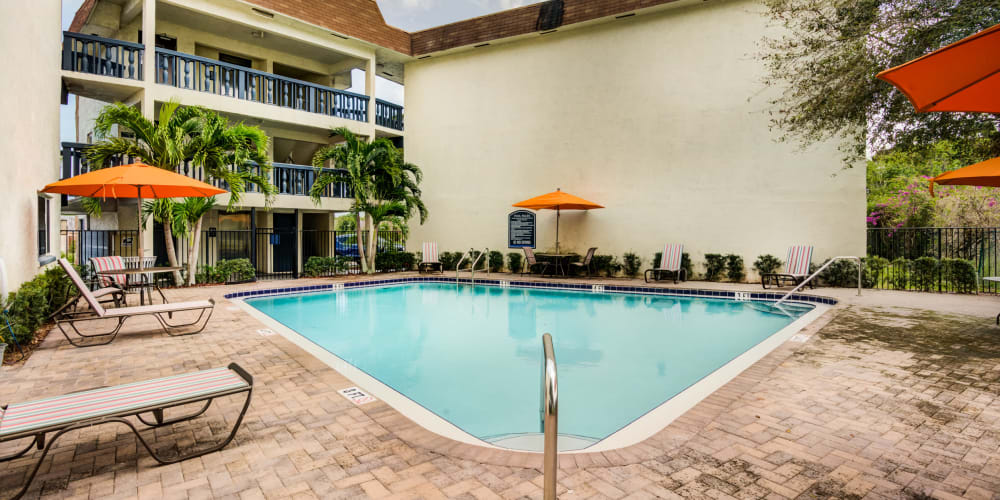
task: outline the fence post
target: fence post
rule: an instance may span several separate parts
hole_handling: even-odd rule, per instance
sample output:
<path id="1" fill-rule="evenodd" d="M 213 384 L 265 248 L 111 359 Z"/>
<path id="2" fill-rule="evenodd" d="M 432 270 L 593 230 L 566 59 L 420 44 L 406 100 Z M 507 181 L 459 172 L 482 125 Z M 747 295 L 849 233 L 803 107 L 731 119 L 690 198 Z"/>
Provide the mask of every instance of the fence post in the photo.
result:
<path id="1" fill-rule="evenodd" d="M 256 223 L 256 208 L 251 206 L 250 215 L 250 259 L 257 274 L 261 271 L 258 269 L 257 254 L 257 239 L 256 234 L 257 230 Z"/>
<path id="2" fill-rule="evenodd" d="M 942 240 L 941 236 L 942 228 L 937 228 L 937 245 L 938 253 L 937 257 L 938 261 L 938 288 L 939 294 L 942 290 L 942 268 L 941 264 L 942 254 Z"/>

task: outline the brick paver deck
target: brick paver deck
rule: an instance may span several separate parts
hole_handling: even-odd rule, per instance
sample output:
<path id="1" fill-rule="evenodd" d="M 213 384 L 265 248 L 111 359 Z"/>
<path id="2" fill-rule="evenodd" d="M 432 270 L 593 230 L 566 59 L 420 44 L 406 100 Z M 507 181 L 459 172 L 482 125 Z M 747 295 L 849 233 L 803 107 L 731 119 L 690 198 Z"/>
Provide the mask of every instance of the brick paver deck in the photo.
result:
<path id="1" fill-rule="evenodd" d="M 982 316 L 954 316 L 928 310 L 876 307 L 856 300 L 832 310 L 805 330 L 807 342 L 788 341 L 651 439 L 630 448 L 597 454 L 563 455 L 559 481 L 561 498 L 1000 498 L 1000 331 Z M 224 451 L 170 466 L 156 466 L 125 429 L 109 425 L 77 431 L 63 437 L 45 462 L 29 496 L 114 499 L 121 498 L 541 498 L 541 476 L 538 455 L 500 452 L 452 442 L 423 430 L 382 402 L 356 407 L 335 391 L 354 384 L 278 335 L 260 335 L 261 324 L 221 297 L 234 286 L 169 291 L 172 300 L 213 297 L 220 302 L 211 323 L 203 334 L 175 339 L 153 331 L 152 320 L 137 320 L 111 345 L 77 350 L 54 331 L 25 365 L 1 371 L 0 401 L 17 401 L 219 366 L 237 361 L 255 376 L 254 400 L 236 440 Z M 163 446 L 191 447 L 221 438 L 238 411 L 235 399 L 213 408 L 200 419 L 149 432 Z M 10 496 L 32 462 L 30 457 L 0 465 L 0 495 Z M 926 294 L 906 294 L 915 302 L 928 301 Z M 263 289 L 278 286 L 273 282 L 247 285 Z M 0 453 L 15 451 L 13 444 L 4 444 Z"/>

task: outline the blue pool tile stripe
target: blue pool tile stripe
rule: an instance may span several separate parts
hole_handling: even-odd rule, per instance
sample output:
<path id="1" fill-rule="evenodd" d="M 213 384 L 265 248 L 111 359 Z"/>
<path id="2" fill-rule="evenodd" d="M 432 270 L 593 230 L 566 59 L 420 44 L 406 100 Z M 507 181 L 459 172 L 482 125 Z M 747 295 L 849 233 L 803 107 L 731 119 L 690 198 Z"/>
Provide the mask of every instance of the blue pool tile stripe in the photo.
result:
<path id="1" fill-rule="evenodd" d="M 705 298 L 724 298 L 735 299 L 736 295 L 734 291 L 707 290 L 697 289 L 611 285 L 604 284 L 554 283 L 531 281 L 508 281 L 506 285 L 512 288 L 567 289 L 589 291 L 596 285 L 603 285 L 603 293 L 649 294 L 658 295 L 690 296 Z M 368 288 L 413 283 L 449 283 L 472 284 L 472 280 L 468 278 L 459 279 L 440 277 L 408 277 L 404 278 L 337 283 L 344 289 Z M 251 290 L 225 294 L 225 299 L 232 299 L 248 297 L 274 296 L 335 290 L 335 284 L 325 284 L 293 287 Z M 788 299 L 796 301 L 833 305 L 839 303 L 835 298 L 798 294 L 794 294 Z M 750 292 L 748 297 L 753 300 L 777 301 L 785 294 L 773 292 Z M 475 284 L 501 287 L 501 280 L 486 279 L 475 281 Z"/>

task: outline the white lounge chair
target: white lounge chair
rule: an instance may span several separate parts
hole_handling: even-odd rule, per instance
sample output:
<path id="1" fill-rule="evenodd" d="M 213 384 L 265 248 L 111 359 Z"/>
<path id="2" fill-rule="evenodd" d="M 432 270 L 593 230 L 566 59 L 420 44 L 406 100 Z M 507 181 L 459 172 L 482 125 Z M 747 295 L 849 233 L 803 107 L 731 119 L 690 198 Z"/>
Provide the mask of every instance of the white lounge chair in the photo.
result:
<path id="1" fill-rule="evenodd" d="M 433 272 L 435 271 L 443 273 L 444 271 L 443 266 L 439 260 L 437 244 L 436 242 L 424 242 L 422 248 L 422 260 L 418 267 L 418 272 Z"/>
<path id="2" fill-rule="evenodd" d="M 813 246 L 803 245 L 797 245 L 789 248 L 783 273 L 767 273 L 761 275 L 761 283 L 763 288 L 767 289 L 769 284 L 776 286 L 782 286 L 782 281 L 791 282 L 794 286 L 799 284 L 806 279 L 809 275 L 813 250 Z M 811 282 L 809 287 L 815 287 Z"/>
<path id="3" fill-rule="evenodd" d="M 215 304 L 213 299 L 207 300 L 105 309 L 84 283 L 71 264 L 65 259 L 59 259 L 59 263 L 70 278 L 90 307 L 89 310 L 75 311 L 65 307 L 59 309 L 53 316 L 59 329 L 71 344 L 78 347 L 87 347 L 108 344 L 114 340 L 126 320 L 138 316 L 153 316 L 158 320 L 165 333 L 172 336 L 178 336 L 199 333 L 204 329 L 211 317 Z M 93 334 L 83 334 L 76 328 L 76 323 L 96 320 L 101 319 L 116 319 L 118 324 L 109 332 Z M 198 317 L 193 322 L 172 324 L 168 321 L 175 312 L 198 311 Z M 85 338 L 98 338 L 104 340 L 97 343 L 81 344 L 70 337 L 64 326 L 68 326 L 77 336 Z M 192 331 L 176 331 L 191 326 L 198 327 Z"/>
<path id="4" fill-rule="evenodd" d="M 663 250 L 660 261 L 659 266 L 645 271 L 644 276 L 645 282 L 656 281 L 672 278 L 675 284 L 679 281 L 686 281 L 686 271 L 682 268 L 683 244 L 666 244 Z"/>
<path id="5" fill-rule="evenodd" d="M 68 432 L 93 426 L 111 423 L 125 425 L 135 434 L 139 442 L 159 464 L 166 465 L 205 455 L 222 449 L 232 441 L 249 407 L 253 386 L 253 377 L 234 362 L 227 367 L 91 390 L 22 403 L 4 405 L 0 417 L 0 442 L 33 438 L 27 447 L 16 453 L 0 458 L 0 462 L 20 458 L 36 447 L 42 451 L 23 486 L 12 498 L 17 499 L 26 493 L 46 456 L 60 437 Z M 140 424 L 155 428 L 195 418 L 204 413 L 215 398 L 246 393 L 246 400 L 229 434 L 222 442 L 183 454 L 163 455 L 154 450 L 128 417 L 135 416 Z M 164 418 L 165 410 L 193 403 L 203 404 L 199 410 L 182 416 Z"/>

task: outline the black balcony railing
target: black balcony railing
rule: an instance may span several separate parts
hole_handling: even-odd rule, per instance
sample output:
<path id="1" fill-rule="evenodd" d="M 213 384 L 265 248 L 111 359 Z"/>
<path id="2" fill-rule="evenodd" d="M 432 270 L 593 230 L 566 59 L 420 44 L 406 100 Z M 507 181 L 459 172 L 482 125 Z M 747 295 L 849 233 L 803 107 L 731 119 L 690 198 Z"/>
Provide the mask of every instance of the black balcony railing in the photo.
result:
<path id="1" fill-rule="evenodd" d="M 198 56 L 157 48 L 156 53 L 156 82 L 180 88 L 216 94 L 256 102 L 359 121 L 367 121 L 369 96 L 358 94 L 281 76 Z"/>
<path id="2" fill-rule="evenodd" d="M 312 167 L 292 164 L 273 163 L 269 180 L 278 188 L 278 194 L 307 196 L 317 177 L 316 171 Z M 92 145 L 84 143 L 62 142 L 62 157 L 61 180 L 92 171 L 92 167 L 84 152 Z M 177 172 L 192 178 L 212 184 L 222 189 L 229 189 L 228 185 L 220 180 L 207 178 L 203 168 L 194 166 L 188 161 L 177 168 Z M 322 197 L 345 198 L 353 196 L 349 188 L 345 183 L 332 183 L 325 188 Z M 116 166 L 137 161 L 133 158 L 114 157 L 104 166 Z M 247 185 L 246 192 L 253 193 L 259 191 L 255 185 Z M 251 164 L 249 167 L 259 173 L 259 167 Z M 323 169 L 327 172 L 332 172 L 336 169 Z"/>
<path id="3" fill-rule="evenodd" d="M 70 32 L 63 32 L 62 69 L 71 71 L 136 80 L 142 80 L 142 62 L 144 48 L 142 44 Z"/>
<path id="4" fill-rule="evenodd" d="M 396 104 L 390 103 L 376 98 L 376 115 L 375 119 L 377 125 L 402 131 L 403 129 L 403 107 Z"/>

